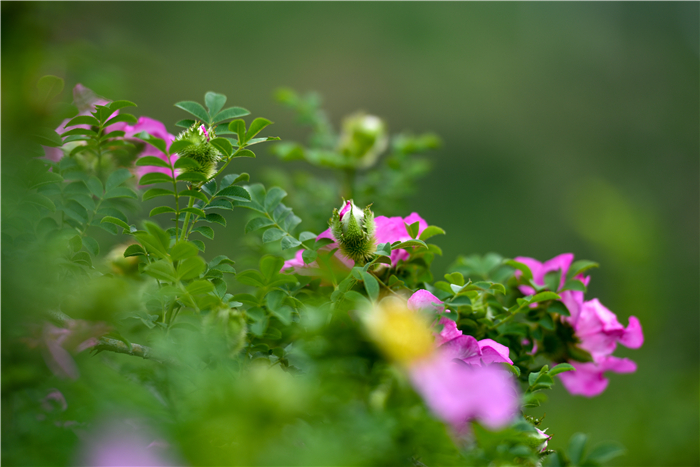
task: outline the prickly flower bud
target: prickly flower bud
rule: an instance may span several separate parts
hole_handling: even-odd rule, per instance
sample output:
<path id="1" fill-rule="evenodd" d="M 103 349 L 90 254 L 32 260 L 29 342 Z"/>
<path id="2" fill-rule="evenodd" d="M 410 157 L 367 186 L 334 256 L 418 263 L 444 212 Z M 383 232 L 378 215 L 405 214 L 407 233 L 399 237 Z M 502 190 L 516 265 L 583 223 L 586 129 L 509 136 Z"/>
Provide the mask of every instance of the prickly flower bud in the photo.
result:
<path id="1" fill-rule="evenodd" d="M 374 235 L 375 226 L 374 219 L 374 215 L 369 206 L 362 210 L 355 205 L 352 200 L 344 202 L 340 210 L 334 209 L 332 217 L 330 220 L 331 232 L 338 243 L 343 254 L 360 265 L 364 264 L 371 259 L 376 249 L 376 243 Z"/>
<path id="2" fill-rule="evenodd" d="M 209 178 L 215 174 L 217 164 L 221 157 L 221 152 L 209 142 L 216 137 L 213 127 L 208 128 L 203 124 L 199 122 L 195 122 L 192 126 L 178 135 L 175 141 L 188 141 L 194 143 L 179 151 L 180 158 L 190 158 L 199 164 L 199 168 L 185 168 L 184 172 L 197 172 L 202 174 Z"/>
<path id="3" fill-rule="evenodd" d="M 343 123 L 343 128 L 339 144 L 339 150 L 346 158 L 352 167 L 361 168 L 367 168 L 374 165 L 379 155 L 387 148 L 388 142 L 387 132 L 385 123 L 379 118 L 375 116 L 362 113 L 357 113 L 346 118 Z"/>

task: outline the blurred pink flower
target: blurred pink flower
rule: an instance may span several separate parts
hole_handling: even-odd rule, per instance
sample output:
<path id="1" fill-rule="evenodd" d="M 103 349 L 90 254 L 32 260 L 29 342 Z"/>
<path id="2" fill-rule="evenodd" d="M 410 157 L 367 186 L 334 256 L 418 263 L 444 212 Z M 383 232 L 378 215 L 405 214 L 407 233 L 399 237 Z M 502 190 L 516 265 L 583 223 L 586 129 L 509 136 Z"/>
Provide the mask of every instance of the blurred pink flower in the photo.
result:
<path id="1" fill-rule="evenodd" d="M 635 372 L 637 368 L 635 363 L 628 359 L 609 356 L 599 358 L 595 358 L 593 362 L 588 362 L 584 363 L 572 361 L 568 362 L 575 367 L 577 371 L 571 371 L 558 374 L 561 379 L 564 386 L 571 394 L 589 397 L 597 396 L 605 390 L 610 380 L 604 377 L 603 373 L 607 371 L 612 371 L 618 373 L 628 373 Z"/>
<path id="2" fill-rule="evenodd" d="M 30 348 L 39 348 L 49 369 L 58 377 L 63 378 L 77 379 L 80 373 L 70 353 L 78 353 L 88 348 L 94 347 L 98 342 L 98 338 L 109 331 L 109 326 L 104 323 L 92 323 L 82 320 L 67 320 L 64 324 L 65 328 L 59 328 L 47 322 L 45 323 L 38 336 L 24 339 Z"/>
<path id="3" fill-rule="evenodd" d="M 411 239 L 404 223 L 409 225 L 419 221 L 419 234 L 428 226 L 426 222 L 415 212 L 404 218 L 398 217 L 393 217 L 379 216 L 374 219 L 376 227 L 375 232 L 375 238 L 378 244 L 390 242 L 403 241 Z M 282 268 L 282 272 L 295 273 L 302 275 L 316 275 L 314 269 L 318 269 L 318 265 L 315 261 L 308 265 L 304 264 L 302 257 L 303 250 L 301 250 L 296 253 L 295 257 L 285 262 Z M 407 250 L 402 249 L 392 251 L 390 256 L 393 267 L 396 267 L 399 261 L 408 259 L 410 255 Z M 323 248 L 328 251 L 339 247 L 331 232 L 330 228 L 318 235 L 317 239 L 326 238 L 333 240 L 334 242 Z M 334 254 L 338 260 L 349 269 L 355 265 L 354 261 L 346 257 L 339 250 Z M 349 200 L 339 213 L 342 218 L 350 209 Z"/>
<path id="4" fill-rule="evenodd" d="M 562 288 L 565 284 L 567 275 L 574 258 L 573 253 L 564 253 L 549 260 L 543 263 L 528 257 L 518 257 L 514 258 L 515 261 L 523 263 L 529 267 L 533 276 L 533 282 L 539 286 L 545 286 L 544 278 L 547 273 L 561 270 L 561 275 L 558 289 Z M 567 290 L 559 294 L 562 298 L 562 301 L 569 310 L 572 315 L 579 311 L 575 308 L 579 300 L 583 300 L 583 292 Z M 532 295 L 536 294 L 536 290 L 532 287 L 526 285 L 522 285 L 518 288 L 524 295 Z M 590 277 L 579 274 L 574 278 L 581 281 L 584 285 L 588 285 Z M 516 271 L 516 277 L 520 277 L 522 271 Z M 536 304 L 532 304 L 531 307 L 536 307 Z"/>
<path id="5" fill-rule="evenodd" d="M 498 343 L 491 339 L 484 339 L 477 341 L 473 336 L 465 335 L 458 329 L 455 322 L 445 317 L 441 317 L 439 323 L 442 328 L 436 335 L 435 344 L 445 356 L 462 361 L 467 364 L 479 366 L 498 362 L 513 364 L 509 356 L 509 350 L 507 346 Z M 419 289 L 408 299 L 408 308 L 415 311 L 426 310 L 437 312 L 442 312 L 445 308 L 444 303 L 427 290 Z"/>
<path id="6" fill-rule="evenodd" d="M 519 411 L 519 395 L 511 375 L 501 368 L 488 366 L 482 367 L 465 365 L 439 352 L 434 358 L 414 364 L 409 370 L 409 376 L 415 389 L 422 397 L 431 411 L 444 421 L 452 426 L 456 432 L 464 432 L 468 421 L 476 420 L 491 429 L 499 429 L 509 424 Z"/>
<path id="7" fill-rule="evenodd" d="M 132 125 L 125 124 L 121 130 L 125 132 L 125 138 L 132 138 L 137 134 L 144 131 L 154 137 L 165 140 L 167 150 L 175 139 L 174 135 L 168 133 L 166 127 L 162 122 L 146 117 L 141 116 L 138 120 L 136 124 Z M 155 166 L 136 166 L 135 169 L 137 178 L 140 178 L 147 173 L 159 172 L 173 176 L 171 170 L 167 168 Z M 147 143 L 146 142 L 144 148 L 138 157 L 151 156 L 155 156 L 169 163 L 168 155 L 162 152 L 154 146 Z M 178 157 L 177 153 L 170 156 L 170 162 L 174 163 Z"/>

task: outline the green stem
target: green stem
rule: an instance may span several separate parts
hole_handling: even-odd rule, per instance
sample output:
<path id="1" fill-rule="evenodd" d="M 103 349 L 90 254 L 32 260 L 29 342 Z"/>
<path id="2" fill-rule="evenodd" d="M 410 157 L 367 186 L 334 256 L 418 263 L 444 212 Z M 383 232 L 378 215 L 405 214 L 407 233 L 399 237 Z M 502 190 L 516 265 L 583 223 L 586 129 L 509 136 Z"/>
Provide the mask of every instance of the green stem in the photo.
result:
<path id="1" fill-rule="evenodd" d="M 180 212 L 179 205 L 179 198 L 176 179 L 174 166 L 171 160 L 170 163 L 173 182 L 175 201 L 176 206 L 175 221 L 175 226 L 176 230 L 175 235 L 175 239 L 179 238 L 178 237 L 179 217 Z M 170 161 L 170 156 L 169 159 Z"/>
<path id="2" fill-rule="evenodd" d="M 187 212 L 186 215 L 184 222 L 183 221 L 182 234 L 180 240 L 180 241 L 188 239 L 187 238 L 187 228 L 191 214 L 190 212 Z M 193 207 L 195 199 L 194 197 L 190 197 L 189 203 L 188 204 L 188 208 L 189 208 Z"/>
<path id="3" fill-rule="evenodd" d="M 228 165 L 235 157 L 238 152 L 242 150 L 245 146 L 241 146 L 229 157 L 225 163 L 213 176 L 208 179 L 206 183 L 213 179 L 214 179 L 224 171 Z"/>

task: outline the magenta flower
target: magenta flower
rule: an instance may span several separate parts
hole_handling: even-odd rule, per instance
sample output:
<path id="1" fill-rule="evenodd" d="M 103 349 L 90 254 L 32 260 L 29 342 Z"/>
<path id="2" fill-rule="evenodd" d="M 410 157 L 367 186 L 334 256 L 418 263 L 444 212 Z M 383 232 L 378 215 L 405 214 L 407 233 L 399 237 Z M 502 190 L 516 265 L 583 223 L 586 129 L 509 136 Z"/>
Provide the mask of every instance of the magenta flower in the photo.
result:
<path id="1" fill-rule="evenodd" d="M 592 397 L 602 393 L 608 385 L 608 380 L 602 375 L 607 371 L 626 373 L 636 371 L 636 364 L 628 359 L 622 359 L 611 356 L 618 343 L 630 348 L 639 348 L 643 343 L 644 339 L 640 321 L 631 315 L 627 329 L 620 323 L 615 314 L 600 303 L 598 299 L 584 301 L 584 292 L 574 291 L 566 291 L 559 293 L 571 316 L 561 316 L 561 320 L 572 326 L 579 341 L 579 347 L 590 353 L 593 361 L 585 363 L 570 361 L 577 371 L 558 374 L 569 393 Z M 565 277 L 573 261 L 573 254 L 563 254 L 543 263 L 531 258 L 519 257 L 514 259 L 529 266 L 533 274 L 533 282 L 538 285 L 544 285 L 544 275 L 551 271 L 562 270 L 562 280 L 559 287 L 563 286 Z M 522 293 L 531 294 L 535 292 L 533 288 L 528 286 L 519 286 Z M 579 274 L 575 277 L 587 285 L 590 278 Z"/>
<path id="2" fill-rule="evenodd" d="M 445 317 L 441 317 L 439 323 L 442 328 L 436 335 L 435 345 L 446 357 L 459 360 L 470 365 L 480 366 L 495 363 L 513 363 L 509 356 L 509 350 L 507 346 L 498 343 L 490 339 L 484 339 L 477 341 L 473 336 L 465 335 L 458 329 L 455 322 Z M 441 312 L 445 309 L 444 303 L 427 290 L 419 289 L 408 299 L 408 308 L 415 311 L 422 310 Z"/>
<path id="3" fill-rule="evenodd" d="M 40 336 L 23 339 L 32 348 L 39 348 L 49 369 L 58 377 L 63 378 L 77 379 L 80 375 L 77 366 L 70 353 L 79 353 L 98 344 L 98 338 L 109 331 L 109 326 L 104 323 L 92 323 L 82 320 L 67 320 L 63 329 L 46 322 L 40 332 Z"/>
<path id="4" fill-rule="evenodd" d="M 487 366 L 483 367 L 466 365 L 455 361 L 448 355 L 438 354 L 435 358 L 417 363 L 409 369 L 409 375 L 415 389 L 425 401 L 427 406 L 441 419 L 452 426 L 457 433 L 464 432 L 467 423 L 471 420 L 476 420 L 492 430 L 502 428 L 512 422 L 519 409 L 519 396 L 512 377 L 501 368 Z"/>
<path id="5" fill-rule="evenodd" d="M 138 120 L 136 124 L 132 125 L 125 124 L 121 130 L 125 132 L 125 138 L 132 138 L 137 134 L 144 131 L 157 138 L 164 140 L 168 149 L 176 137 L 169 133 L 162 122 L 146 117 L 141 116 Z M 145 143 L 145 147 L 138 157 L 151 156 L 155 156 L 167 162 L 175 162 L 178 158 L 178 154 L 171 155 L 169 161 L 167 154 L 163 153 L 154 146 Z M 171 170 L 167 168 L 154 166 L 136 166 L 135 169 L 138 179 L 147 173 L 158 172 L 167 174 L 172 176 Z"/>
<path id="6" fill-rule="evenodd" d="M 411 239 L 405 226 L 419 221 L 419 233 L 428 227 L 427 222 L 415 212 L 404 218 L 380 216 L 375 218 L 375 238 L 378 244 L 389 242 L 404 241 Z M 296 253 L 295 257 L 285 262 L 282 268 L 283 272 L 305 275 L 316 275 L 319 266 L 314 262 L 308 265 L 304 264 L 302 257 L 303 250 Z M 408 259 L 410 253 L 403 249 L 392 251 L 390 256 L 393 268 L 397 265 L 399 261 Z M 327 251 L 338 248 L 330 228 L 318 235 L 317 240 L 325 237 L 335 241 L 323 248 Z M 338 261 L 349 269 L 355 265 L 354 261 L 346 257 L 339 250 L 334 254 Z M 350 211 L 349 200 L 339 212 L 341 219 Z"/>

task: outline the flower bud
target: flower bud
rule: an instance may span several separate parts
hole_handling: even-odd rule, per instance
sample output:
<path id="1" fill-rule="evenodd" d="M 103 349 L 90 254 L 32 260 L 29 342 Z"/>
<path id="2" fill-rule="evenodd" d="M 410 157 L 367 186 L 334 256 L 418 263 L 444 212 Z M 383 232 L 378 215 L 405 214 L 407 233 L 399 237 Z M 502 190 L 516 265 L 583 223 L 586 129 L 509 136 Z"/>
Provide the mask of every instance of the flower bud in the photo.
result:
<path id="1" fill-rule="evenodd" d="M 331 232 L 338 243 L 343 254 L 360 265 L 365 263 L 371 259 L 376 249 L 376 243 L 374 235 L 375 226 L 374 219 L 374 215 L 369 206 L 362 210 L 355 205 L 352 200 L 344 202 L 340 210 L 334 209 L 332 218 L 330 220 Z"/>
<path id="2" fill-rule="evenodd" d="M 208 128 L 203 124 L 199 122 L 195 122 L 192 126 L 178 135 L 175 141 L 188 141 L 193 144 L 186 147 L 178 152 L 180 158 L 190 158 L 199 164 L 199 168 L 187 168 L 183 170 L 186 172 L 195 172 L 200 173 L 209 178 L 215 174 L 217 164 L 221 157 L 221 152 L 209 142 L 216 137 L 213 127 Z"/>
<path id="3" fill-rule="evenodd" d="M 388 137 L 385 123 L 379 118 L 375 116 L 362 113 L 357 113 L 346 118 L 343 123 L 343 127 L 339 145 L 339 150 L 345 157 L 352 167 L 361 168 L 367 168 L 375 164 L 379 155 L 388 147 Z"/>

